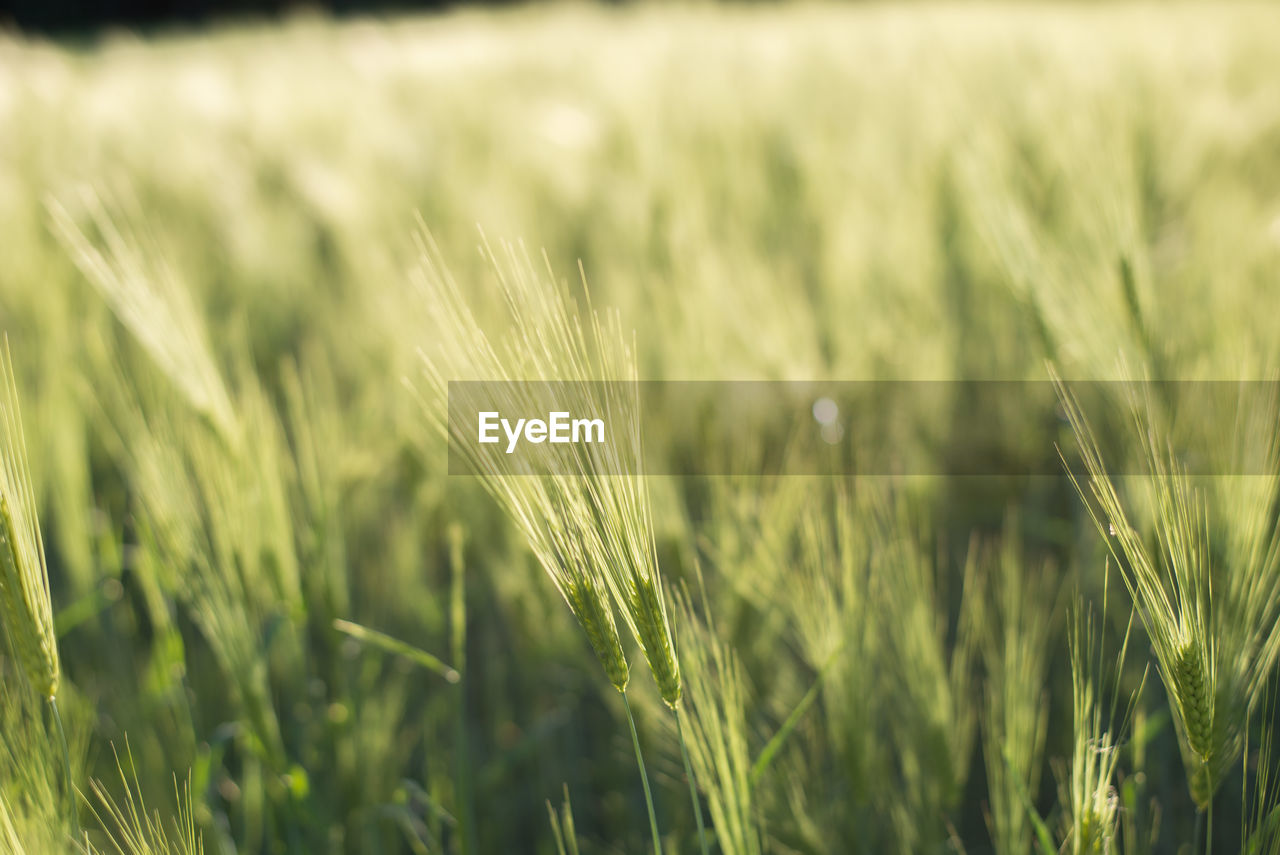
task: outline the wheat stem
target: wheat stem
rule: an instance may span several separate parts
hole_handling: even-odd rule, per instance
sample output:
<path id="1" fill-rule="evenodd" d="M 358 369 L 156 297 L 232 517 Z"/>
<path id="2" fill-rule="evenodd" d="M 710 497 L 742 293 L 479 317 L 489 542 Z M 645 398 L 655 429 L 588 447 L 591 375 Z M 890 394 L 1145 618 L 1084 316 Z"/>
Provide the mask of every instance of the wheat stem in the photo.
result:
<path id="1" fill-rule="evenodd" d="M 1206 812 L 1207 813 L 1206 834 L 1206 855 L 1212 855 L 1213 841 L 1213 805 L 1212 788 Z"/>
<path id="2" fill-rule="evenodd" d="M 652 795 L 636 727 L 629 701 L 625 692 L 621 692 L 630 727 L 630 731 L 632 739 L 644 792 L 653 842 L 653 846 L 655 855 L 662 855 L 660 839 Z"/>
<path id="3" fill-rule="evenodd" d="M 74 838 L 78 840 L 80 836 L 80 830 L 76 805 L 76 793 L 73 782 L 68 741 L 58 706 L 55 697 L 50 697 L 49 703 L 53 718 L 60 738 L 63 755 L 66 792 Z"/>
<path id="4" fill-rule="evenodd" d="M 474 782 L 471 765 L 469 729 L 468 692 L 466 657 L 467 624 L 464 551 L 463 533 L 460 527 L 453 525 L 449 530 L 449 551 L 452 574 L 450 601 L 451 643 L 451 655 L 459 675 L 456 699 L 455 731 L 457 740 L 456 781 L 459 792 L 460 848 L 463 855 L 471 855 L 477 848 L 478 826 L 475 815 Z"/>
<path id="5" fill-rule="evenodd" d="M 686 742 L 682 719 L 678 711 L 675 711 L 676 721 L 683 761 L 690 792 L 698 834 L 700 848 L 702 855 L 709 855 L 709 850 L 705 832 L 704 821 L 694 773 L 692 769 Z"/>

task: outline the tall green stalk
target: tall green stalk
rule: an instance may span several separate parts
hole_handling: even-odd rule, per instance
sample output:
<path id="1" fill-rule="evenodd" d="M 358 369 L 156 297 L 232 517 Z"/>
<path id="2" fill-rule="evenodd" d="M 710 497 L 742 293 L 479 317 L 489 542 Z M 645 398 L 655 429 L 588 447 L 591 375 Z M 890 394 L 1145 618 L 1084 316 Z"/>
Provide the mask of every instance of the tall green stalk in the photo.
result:
<path id="1" fill-rule="evenodd" d="M 471 766 L 468 727 L 467 692 L 466 633 L 465 574 L 463 533 L 459 525 L 450 526 L 448 534 L 452 577 L 450 606 L 451 638 L 451 653 L 459 678 L 457 687 L 457 701 L 455 721 L 456 733 L 456 783 L 460 808 L 460 839 L 463 855 L 472 855 L 476 850 L 477 823 L 475 817 L 474 790 Z"/>
<path id="2" fill-rule="evenodd" d="M 76 792 L 73 782 L 68 741 L 58 706 L 55 698 L 50 698 L 49 703 L 53 718 L 60 738 L 64 763 L 64 777 L 70 817 L 74 837 L 78 840 L 80 836 L 80 829 L 76 804 Z"/>
<path id="3" fill-rule="evenodd" d="M 702 855 L 709 855 L 709 849 L 706 837 L 700 800 L 698 794 L 696 780 L 691 764 L 684 732 L 683 722 L 679 712 L 675 711 L 683 763 L 690 791 L 691 800 L 698 832 L 699 844 Z"/>
<path id="4" fill-rule="evenodd" d="M 1213 843 L 1213 799 L 1211 794 L 1206 811 L 1207 816 L 1206 829 L 1206 855 L 1212 855 Z"/>
<path id="5" fill-rule="evenodd" d="M 662 855 L 660 839 L 652 795 L 636 727 L 630 705 L 626 693 L 621 693 L 626 711 L 640 775 L 642 781 L 655 855 Z"/>

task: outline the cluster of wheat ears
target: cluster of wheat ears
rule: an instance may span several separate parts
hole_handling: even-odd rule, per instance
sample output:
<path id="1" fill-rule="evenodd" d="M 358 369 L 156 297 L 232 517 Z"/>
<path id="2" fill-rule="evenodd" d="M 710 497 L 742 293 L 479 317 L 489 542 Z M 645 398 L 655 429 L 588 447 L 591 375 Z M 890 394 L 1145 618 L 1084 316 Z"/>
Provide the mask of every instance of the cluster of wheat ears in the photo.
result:
<path id="1" fill-rule="evenodd" d="M 1015 550 L 975 550 L 966 578 L 955 652 L 949 659 L 938 654 L 936 612 L 920 598 L 930 572 L 922 556 L 892 539 L 875 558 L 861 559 L 851 520 L 870 518 L 908 527 L 888 500 L 855 510 L 848 495 L 837 493 L 832 527 L 813 517 L 795 535 L 814 575 L 796 579 L 810 610 L 800 644 L 820 669 L 812 688 L 757 757 L 750 756 L 742 669 L 693 593 L 666 583 L 659 569 L 649 482 L 643 474 L 637 352 L 618 315 L 599 312 L 518 246 L 482 247 L 498 277 L 506 327 L 496 332 L 483 322 L 424 234 L 413 282 L 433 322 L 417 375 L 405 381 L 440 438 L 454 438 L 484 487 L 510 518 L 576 620 L 622 703 L 641 780 L 655 855 L 665 847 L 631 703 L 630 637 L 639 647 L 677 738 L 701 852 L 757 853 L 763 848 L 756 792 L 759 780 L 818 696 L 830 662 L 894 644 L 915 670 L 895 678 L 907 697 L 932 697 L 955 716 L 938 712 L 943 742 L 955 768 L 921 804 L 953 804 L 976 723 L 965 712 L 974 660 L 988 672 L 981 731 L 991 797 L 987 821 L 998 852 L 1116 853 L 1127 833 L 1116 785 L 1121 744 L 1137 693 L 1119 715 L 1120 680 L 1106 690 L 1105 675 L 1119 672 L 1129 651 L 1129 630 L 1117 655 L 1106 656 L 1092 610 L 1077 603 L 1071 633 L 1073 752 L 1061 774 L 1062 827 L 1051 829 L 1032 804 L 1046 739 L 1045 673 L 1056 594 L 1032 582 Z M 1150 469 L 1145 504 L 1123 500 L 1067 383 L 1060 392 L 1088 470 L 1077 482 L 1151 645 L 1179 738 L 1190 791 L 1206 822 L 1205 847 L 1211 846 L 1214 795 L 1246 752 L 1250 718 L 1267 703 L 1266 685 L 1280 650 L 1280 548 L 1271 511 L 1280 470 L 1280 440 L 1271 439 L 1262 453 L 1267 476 L 1216 479 L 1204 486 L 1183 475 L 1153 422 L 1152 402 L 1135 402 L 1135 429 Z M 0 361 L 0 602 L 7 642 L 35 694 L 46 701 L 63 753 L 63 792 L 80 852 L 96 851 L 79 828 L 75 771 L 57 707 L 61 674 L 47 570 L 8 343 Z M 578 397 L 561 403 L 571 411 L 608 415 L 611 442 L 573 447 L 567 459 L 543 445 L 518 458 L 469 441 L 472 422 L 451 420 L 447 402 L 451 380 L 489 380 L 489 409 L 514 412 L 536 410 L 545 383 Z M 189 807 L 173 831 L 147 812 L 99 795 L 111 841 L 120 853 L 202 852 Z M 906 628 L 899 636 L 860 637 L 849 616 L 871 621 L 871 602 L 889 603 Z M 1262 807 L 1248 839 L 1251 851 L 1275 851 L 1276 813 Z M 561 852 L 578 851 L 568 800 L 551 820 Z M 12 852 L 24 851 L 0 793 L 0 837 Z M 350 623 L 339 629 L 391 647 L 397 642 Z M 1153 543 L 1130 520 L 1148 512 Z M 216 426 L 219 396 L 200 396 Z M 431 659 L 426 664 L 456 683 L 459 673 Z M 856 698 L 861 675 L 840 671 Z M 1274 400 L 1259 424 L 1274 425 Z"/>
<path id="2" fill-rule="evenodd" d="M 0 351 L 0 610 L 6 643 L 33 693 L 46 705 L 62 752 L 61 800 L 66 810 L 68 833 L 60 834 L 60 818 L 38 815 L 40 809 L 58 801 L 57 783 L 48 779 L 54 770 L 37 768 L 36 774 L 49 773 L 43 781 L 34 782 L 44 804 L 16 805 L 8 792 L 0 792 L 0 849 L 13 855 L 43 855 L 56 852 L 72 852 L 81 855 L 202 855 L 204 848 L 196 829 L 189 794 L 179 798 L 176 816 L 169 822 L 148 811 L 127 771 L 128 761 L 116 763 L 128 798 L 120 802 L 96 779 L 87 786 L 94 799 L 85 802 L 104 835 L 95 843 L 80 826 L 79 806 L 82 796 L 75 783 L 71 752 L 58 703 L 62 674 L 55 629 L 47 565 L 29 464 L 16 380 L 7 335 Z M 5 694 L 24 691 L 23 687 L 4 686 Z M 32 794 L 18 792 L 12 798 L 32 798 Z M 26 750 L 39 754 L 38 745 L 28 744 Z"/>
<path id="3" fill-rule="evenodd" d="M 477 320 L 427 237 L 415 281 L 434 312 L 435 337 L 422 354 L 419 400 L 443 436 L 452 436 L 489 493 L 506 509 L 568 605 L 626 707 L 657 853 L 662 851 L 643 759 L 626 694 L 630 673 L 614 615 L 619 614 L 644 653 L 662 697 L 674 712 L 703 852 L 707 843 L 682 712 L 681 662 L 656 561 L 647 485 L 640 466 L 639 401 L 615 391 L 637 377 L 635 352 L 616 315 L 604 315 L 578 303 L 545 262 L 538 266 L 518 247 L 482 248 L 499 275 L 509 326 L 496 342 Z M 1149 474 L 1137 479 L 1136 502 L 1153 514 L 1151 545 L 1140 535 L 1068 384 L 1058 381 L 1059 393 L 1086 465 L 1087 476 L 1072 479 L 1097 525 L 1151 644 L 1182 747 L 1188 787 L 1205 823 L 1204 848 L 1211 851 L 1214 794 L 1243 755 L 1249 720 L 1267 698 L 1266 681 L 1280 652 L 1280 543 L 1272 513 L 1280 469 L 1280 437 L 1274 432 L 1276 399 L 1263 400 L 1246 445 L 1262 438 L 1261 475 L 1207 478 L 1211 495 L 1178 470 L 1174 449 L 1159 442 L 1158 407 L 1135 392 L 1126 401 Z M 1031 850 L 1100 853 L 1119 852 L 1123 819 L 1116 790 L 1121 738 L 1141 688 L 1132 692 L 1122 712 L 1118 676 L 1105 708 L 1101 680 L 1124 669 L 1133 618 L 1109 666 L 1092 610 L 1075 603 L 1071 640 L 1074 753 L 1062 778 L 1064 827 L 1057 839 L 1027 800 L 1036 785 L 1048 713 L 1038 694 L 1044 683 L 1052 603 L 1029 604 L 1046 595 L 1027 580 L 1019 557 L 1004 549 L 989 580 L 992 602 L 981 617 L 999 627 L 976 644 L 990 674 L 983 731 L 988 773 L 993 779 L 988 823 L 998 852 Z M 537 411 L 537 383 L 576 381 L 569 388 L 580 399 L 563 402 L 574 412 L 606 413 L 621 433 L 614 444 L 577 448 L 569 473 L 554 452 L 517 461 L 470 443 L 471 421 L 452 421 L 443 406 L 451 379 L 497 380 L 485 405 L 499 411 Z M 704 696 L 694 706 L 695 757 L 717 820 L 714 825 L 724 851 L 757 852 L 758 840 L 734 832 L 749 826 L 751 784 L 730 757 L 735 742 L 732 697 L 726 709 Z M 703 637 L 687 649 L 704 674 L 712 657 L 720 691 L 731 693 L 738 684 L 731 650 Z M 1275 816 L 1264 792 L 1255 826 L 1245 832 L 1249 852 L 1275 847 Z M 1218 574 L 1211 576 L 1209 515 L 1224 518 L 1226 540 Z M 686 600 L 681 625 L 699 631 Z M 734 793 L 747 816 L 732 816 Z"/>

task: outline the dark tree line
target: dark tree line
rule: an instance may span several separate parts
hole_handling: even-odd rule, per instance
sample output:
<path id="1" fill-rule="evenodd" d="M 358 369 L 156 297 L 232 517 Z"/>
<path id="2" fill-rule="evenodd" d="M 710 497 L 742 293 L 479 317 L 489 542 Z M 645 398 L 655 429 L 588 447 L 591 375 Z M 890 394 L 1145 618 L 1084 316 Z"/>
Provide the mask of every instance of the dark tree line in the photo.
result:
<path id="1" fill-rule="evenodd" d="M 270 18 L 301 8 L 324 10 L 338 15 L 368 12 L 433 9 L 456 5 L 456 0 L 0 0 L 0 29 L 15 27 L 20 30 L 61 35 L 90 35 L 101 28 L 117 26 L 144 29 L 174 25 L 197 25 L 227 18 L 262 17 Z"/>

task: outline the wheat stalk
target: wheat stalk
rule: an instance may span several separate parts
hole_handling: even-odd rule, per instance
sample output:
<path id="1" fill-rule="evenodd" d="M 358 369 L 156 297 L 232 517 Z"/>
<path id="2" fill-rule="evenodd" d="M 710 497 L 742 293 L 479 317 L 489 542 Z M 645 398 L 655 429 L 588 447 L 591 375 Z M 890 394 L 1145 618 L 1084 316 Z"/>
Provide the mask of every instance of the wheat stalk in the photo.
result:
<path id="1" fill-rule="evenodd" d="M 506 245 L 501 257 L 485 242 L 482 249 L 498 278 L 511 322 L 507 335 L 496 344 L 476 319 L 441 260 L 434 244 L 425 232 L 419 245 L 421 262 L 414 278 L 434 316 L 436 337 L 422 352 L 422 389 L 416 389 L 423 409 L 442 435 L 455 441 L 486 490 L 510 515 L 579 623 L 609 679 L 622 697 L 642 783 L 655 855 L 662 851 L 651 789 L 628 695 L 629 671 L 615 619 L 615 606 L 644 652 L 664 701 L 674 710 L 681 699 L 680 672 L 659 574 L 641 449 L 637 373 L 634 352 L 616 314 L 603 316 L 590 309 L 580 312 L 565 289 L 549 272 L 541 276 L 522 249 Z M 553 453 L 549 443 L 532 445 L 527 458 L 513 458 L 495 445 L 481 445 L 473 441 L 474 423 L 453 418 L 447 407 L 450 380 L 488 380 L 459 412 L 495 411 L 528 416 L 557 409 L 603 419 L 611 428 L 607 441 L 597 444 L 573 444 L 564 458 Z"/>
<path id="2" fill-rule="evenodd" d="M 239 436 L 230 397 L 214 358 L 207 329 L 192 294 L 182 284 L 154 241 L 147 239 L 137 201 L 125 195 L 108 196 L 109 206 L 97 192 L 85 187 L 78 196 L 80 205 L 100 239 L 97 246 L 68 209 L 54 199 L 47 202 L 54 230 L 88 281 L 100 292 L 116 316 L 184 398 L 230 442 L 237 444 Z"/>
<path id="3" fill-rule="evenodd" d="M 759 855 L 762 849 L 758 808 L 755 802 L 751 759 L 748 742 L 749 727 L 747 719 L 748 699 L 743 669 L 733 650 L 718 637 L 709 617 L 703 621 L 687 594 L 676 598 L 684 636 L 688 639 L 686 652 L 689 674 L 690 701 L 687 707 L 678 712 L 677 726 L 688 733 L 687 752 L 705 792 L 720 851 L 728 855 Z"/>
<path id="4" fill-rule="evenodd" d="M 1178 467 L 1171 447 L 1157 438 L 1153 407 L 1131 400 L 1133 424 L 1151 475 L 1140 480 L 1154 514 L 1155 550 L 1151 549 L 1130 521 L 1130 513 L 1106 471 L 1098 446 L 1074 397 L 1059 380 L 1060 397 L 1075 433 L 1089 477 L 1087 486 L 1072 476 L 1137 608 L 1154 649 L 1160 676 L 1167 691 L 1180 739 L 1191 795 L 1200 809 L 1207 809 L 1228 768 L 1241 753 L 1245 719 L 1260 698 L 1280 645 L 1274 594 L 1280 559 L 1274 530 L 1252 518 L 1242 524 L 1225 512 L 1216 520 L 1230 529 L 1228 560 L 1211 569 L 1209 546 L 1210 498 L 1223 507 L 1222 498 L 1205 496 Z M 1245 479 L 1251 490 L 1260 486 L 1274 497 L 1278 457 L 1274 440 L 1268 440 L 1266 477 Z"/>
<path id="5" fill-rule="evenodd" d="M 3 793 L 0 793 L 0 842 L 3 846 L 4 851 L 9 852 L 13 855 L 25 855 L 26 850 L 11 817 L 12 810 L 9 805 L 8 800 Z"/>
<path id="6" fill-rule="evenodd" d="M 443 434 L 453 438 L 484 486 L 512 518 L 586 634 L 612 683 L 621 692 L 626 689 L 629 673 L 615 619 L 615 609 L 642 648 L 664 701 L 674 708 L 681 696 L 680 672 L 657 565 L 647 487 L 643 478 L 635 355 L 616 315 L 579 310 L 564 287 L 549 273 L 539 273 L 523 249 L 506 245 L 499 254 L 486 242 L 481 249 L 497 275 L 511 327 L 497 341 L 486 332 L 445 267 L 431 238 L 424 234 L 419 245 L 422 262 L 414 277 L 435 322 L 434 339 L 422 352 L 422 381 L 414 388 L 427 415 Z M 608 443 L 574 446 L 562 458 L 547 445 L 536 445 L 514 458 L 497 445 L 477 446 L 473 423 L 451 420 L 445 406 L 451 380 L 493 380 L 473 393 L 476 408 L 523 414 L 545 412 L 549 399 L 571 412 L 602 416 L 611 429 Z"/>
<path id="7" fill-rule="evenodd" d="M 1060 780 L 1060 800 L 1064 811 L 1063 826 L 1065 840 L 1061 850 L 1076 855 L 1111 855 L 1116 851 L 1120 817 L 1120 798 L 1116 788 L 1116 775 L 1121 752 L 1120 736 L 1128 723 L 1146 680 L 1145 672 L 1138 688 L 1129 695 L 1129 702 L 1122 715 L 1117 716 L 1122 680 L 1134 619 L 1131 611 L 1118 654 L 1110 658 L 1112 702 L 1106 711 L 1099 687 L 1104 675 L 1104 647 L 1101 627 L 1097 625 L 1092 611 L 1077 604 L 1069 634 L 1072 691 L 1073 745 L 1069 769 Z M 1109 589 L 1105 580 L 1100 614 L 1106 615 Z"/>
<path id="8" fill-rule="evenodd" d="M 47 566 L 26 450 L 16 383 L 7 334 L 0 358 L 0 606 L 9 643 L 34 690 L 48 702 L 62 744 L 66 794 L 73 830 L 79 832 L 68 742 L 57 702 L 61 671 L 53 618 Z"/>
<path id="9" fill-rule="evenodd" d="M 991 803 L 988 823 L 996 853 L 1030 852 L 1034 830 L 1032 819 L 1025 806 L 1025 795 L 1038 789 L 1048 722 L 1046 683 L 1051 632 L 1054 621 L 1055 595 L 1047 581 L 1048 566 L 1035 567 L 1024 561 L 1014 539 L 1018 528 L 1013 517 L 1005 524 L 1005 539 L 998 555 L 979 560 L 985 567 L 986 598 L 992 607 L 980 650 L 988 674 L 986 700 L 982 713 L 982 744 Z"/>
<path id="10" fill-rule="evenodd" d="M 41 697 L 52 700 L 57 696 L 60 679 L 60 663 L 54 630 L 47 568 L 30 472 L 25 453 L 25 442 L 9 345 L 6 335 L 0 361 L 0 603 L 10 644 L 30 683 Z"/>

